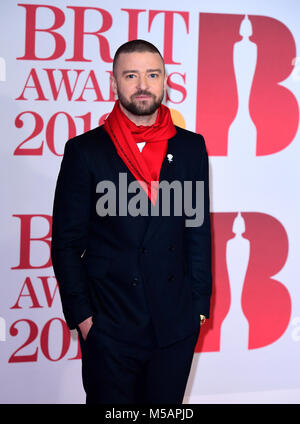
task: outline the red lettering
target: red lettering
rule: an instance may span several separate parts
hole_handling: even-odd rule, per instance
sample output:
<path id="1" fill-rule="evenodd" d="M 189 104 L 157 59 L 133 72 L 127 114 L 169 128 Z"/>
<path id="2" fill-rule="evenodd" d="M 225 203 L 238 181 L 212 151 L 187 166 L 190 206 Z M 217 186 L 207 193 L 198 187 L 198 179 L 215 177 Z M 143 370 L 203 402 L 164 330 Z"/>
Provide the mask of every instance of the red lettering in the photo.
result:
<path id="1" fill-rule="evenodd" d="M 183 95 L 182 96 L 181 100 L 178 101 L 172 100 L 169 94 L 169 90 L 167 90 L 166 95 L 166 101 L 170 101 L 172 103 L 177 104 L 181 103 L 186 99 L 187 93 L 187 92 L 184 86 L 178 84 L 173 81 L 172 80 L 173 75 L 179 75 L 182 79 L 185 84 L 186 78 L 186 74 L 182 74 L 178 72 L 173 72 L 168 76 L 167 83 L 168 87 L 169 87 L 174 90 L 179 92 Z"/>
<path id="2" fill-rule="evenodd" d="M 47 359 L 51 361 L 56 361 L 60 360 L 65 356 L 68 351 L 70 345 L 71 339 L 70 332 L 67 325 L 65 321 L 60 318 L 53 318 L 47 322 L 42 330 L 40 342 L 41 342 L 41 350 Z M 49 344 L 49 340 L 50 326 L 54 321 L 58 321 L 62 329 L 62 343 L 60 355 L 56 358 L 50 355 Z"/>
<path id="3" fill-rule="evenodd" d="M 42 307 L 39 303 L 32 283 L 30 278 L 28 277 L 27 277 L 21 289 L 19 296 L 15 305 L 10 308 L 11 309 L 22 309 L 22 306 L 19 306 L 19 302 L 22 296 L 23 297 L 28 297 L 30 298 L 32 302 L 32 306 L 29 307 L 32 308 L 42 308 Z M 24 294 L 24 292 L 27 288 L 27 293 L 25 292 Z"/>
<path id="4" fill-rule="evenodd" d="M 148 32 L 150 32 L 153 21 L 156 16 L 160 14 L 164 14 L 164 43 L 163 54 L 164 60 L 166 64 L 180 64 L 180 62 L 175 62 L 173 59 L 173 46 L 174 24 L 174 16 L 177 14 L 181 16 L 184 20 L 187 33 L 189 33 L 189 12 L 179 11 L 171 11 L 153 10 L 149 10 L 149 17 Z"/>
<path id="5" fill-rule="evenodd" d="M 110 55 L 109 43 L 107 39 L 101 34 L 107 31 L 111 28 L 112 24 L 112 17 L 109 12 L 103 9 L 99 8 L 91 7 L 71 6 L 67 6 L 67 8 L 74 10 L 75 15 L 74 22 L 74 53 L 72 58 L 65 60 L 70 61 L 82 61 L 89 62 L 92 60 L 84 58 L 84 39 L 85 35 L 94 35 L 98 39 L 99 45 L 99 50 L 100 56 L 104 62 L 110 63 L 113 61 Z M 101 27 L 97 31 L 91 32 L 85 31 L 84 27 L 85 19 L 85 15 L 86 11 L 95 11 L 99 13 L 101 17 L 102 21 Z"/>
<path id="6" fill-rule="evenodd" d="M 83 134 L 91 129 L 91 112 L 89 112 L 84 115 L 74 117 L 82 119 L 83 123 Z"/>
<path id="7" fill-rule="evenodd" d="M 44 142 L 42 141 L 39 147 L 32 148 L 25 148 L 23 145 L 28 141 L 34 138 L 42 132 L 44 124 L 42 117 L 38 113 L 31 111 L 24 111 L 17 116 L 15 120 L 15 124 L 16 128 L 22 128 L 24 125 L 24 120 L 22 119 L 23 115 L 29 115 L 33 117 L 34 121 L 34 128 L 31 134 L 17 146 L 14 152 L 14 155 L 42 155 Z"/>
<path id="8" fill-rule="evenodd" d="M 98 123 L 99 126 L 104 124 L 105 121 L 109 114 L 110 113 L 106 113 L 100 117 Z"/>
<path id="9" fill-rule="evenodd" d="M 73 118 L 67 113 L 62 111 L 56 113 L 50 118 L 46 128 L 46 141 L 50 151 L 54 154 L 58 156 L 63 156 L 63 153 L 59 153 L 56 151 L 55 144 L 54 136 L 55 130 L 55 125 L 57 121 L 58 116 L 62 116 L 66 118 L 67 122 L 68 132 L 68 139 L 72 138 L 76 136 L 76 126 L 73 120 Z"/>
<path id="10" fill-rule="evenodd" d="M 59 317 L 55 317 L 46 322 L 41 331 L 40 338 L 40 343 L 41 351 L 49 361 L 58 361 L 64 358 L 68 351 L 71 343 L 71 334 L 65 321 Z M 39 348 L 37 345 L 39 342 L 39 329 L 37 325 L 34 321 L 27 319 L 19 319 L 11 325 L 9 332 L 12 337 L 16 337 L 19 333 L 18 327 L 21 322 L 27 326 L 21 325 L 21 329 L 27 328 L 29 329 L 29 333 L 25 342 L 13 352 L 8 361 L 10 363 L 31 362 L 35 362 L 38 360 Z M 50 351 L 50 347 L 53 346 L 53 341 L 50 336 L 50 328 L 54 325 L 55 321 L 61 329 L 62 333 L 61 342 L 55 333 L 55 347 L 61 348 L 56 357 L 55 358 L 52 351 Z M 69 360 L 80 359 L 81 357 L 81 352 L 78 337 L 77 340 L 77 351 L 76 356 L 69 358 Z M 33 353 L 29 354 L 20 354 L 20 351 L 27 347 L 29 351 L 31 349 Z"/>
<path id="11" fill-rule="evenodd" d="M 39 276 L 41 277 L 37 277 L 41 280 L 47 303 L 48 307 L 52 307 L 53 302 L 55 295 L 58 290 L 58 285 L 57 281 L 55 277 L 43 276 Z M 49 278 L 54 278 L 55 282 L 55 286 L 52 294 L 51 295 L 49 284 Z"/>
<path id="12" fill-rule="evenodd" d="M 46 5 L 22 4 L 17 5 L 26 8 L 25 46 L 25 52 L 24 56 L 16 58 L 19 60 L 54 60 L 62 56 L 66 48 L 66 44 L 63 36 L 56 32 L 55 31 L 63 25 L 65 21 L 65 16 L 61 9 L 54 6 Z M 42 32 L 51 35 L 52 39 L 55 43 L 54 50 L 51 56 L 45 57 L 38 57 L 36 54 L 36 36 L 37 32 Z M 37 25 L 36 20 L 37 10 L 40 8 L 47 8 L 53 13 L 54 17 L 54 21 L 53 25 L 49 28 L 44 28 L 40 29 L 36 27 Z"/>
<path id="13" fill-rule="evenodd" d="M 74 101 L 85 101 L 87 100 L 83 98 L 83 95 L 86 90 L 93 90 L 96 96 L 96 100 L 95 98 L 94 101 L 104 101 L 97 79 L 93 70 L 91 70 L 87 78 L 83 89 L 80 96 Z M 92 85 L 91 87 L 87 87 L 89 80 L 91 81 Z"/>
<path id="14" fill-rule="evenodd" d="M 138 17 L 141 12 L 145 12 L 147 10 L 143 9 L 120 9 L 123 11 L 128 12 L 128 21 L 129 19 L 128 26 L 128 41 L 138 39 Z"/>
<path id="15" fill-rule="evenodd" d="M 36 362 L 38 357 L 38 347 L 36 347 L 34 353 L 25 355 L 17 355 L 18 352 L 24 348 L 29 345 L 37 338 L 38 334 L 38 327 L 34 321 L 27 319 L 20 319 L 12 324 L 10 328 L 10 335 L 14 337 L 18 335 L 19 331 L 16 326 L 21 322 L 25 322 L 29 327 L 29 335 L 27 339 L 24 344 L 19 347 L 10 357 L 8 361 L 9 363 L 30 362 Z"/>
<path id="16" fill-rule="evenodd" d="M 81 359 L 82 355 L 81 352 L 81 348 L 79 339 L 77 336 L 77 352 L 75 356 L 67 359 L 72 360 L 74 360 Z"/>
<path id="17" fill-rule="evenodd" d="M 58 70 L 61 74 L 61 79 L 58 87 L 55 81 L 54 74 L 55 69 L 44 69 L 47 73 L 51 90 L 53 96 L 53 100 L 57 100 L 59 94 L 61 90 L 62 86 L 64 86 L 66 94 L 67 94 L 68 101 L 71 101 L 73 97 L 77 84 L 79 76 L 83 71 L 83 70 L 76 69 L 72 70 L 76 73 L 76 78 L 72 89 L 70 84 L 69 75 L 70 69 L 58 69 Z"/>
<path id="18" fill-rule="evenodd" d="M 50 100 L 45 97 L 36 70 L 32 68 L 26 81 L 25 85 L 21 94 L 16 100 L 28 100 L 24 95 L 26 89 L 35 89 L 37 94 L 37 97 L 33 100 L 41 101 L 45 101 Z M 33 85 L 29 85 L 29 80 L 32 78 Z"/>
<path id="19" fill-rule="evenodd" d="M 12 215 L 15 217 L 19 218 L 21 223 L 20 236 L 20 261 L 19 265 L 11 268 L 12 269 L 31 269 L 46 268 L 52 266 L 50 254 L 50 249 L 51 243 L 50 236 L 51 238 L 52 217 L 48 215 Z M 36 266 L 31 265 L 30 260 L 30 252 L 31 242 L 35 242 L 46 243 L 49 249 L 49 257 L 48 261 L 44 264 Z M 31 237 L 31 225 L 33 218 L 38 218 L 43 219 L 47 221 L 49 225 L 49 230 L 47 234 L 43 236 L 39 237 Z"/>

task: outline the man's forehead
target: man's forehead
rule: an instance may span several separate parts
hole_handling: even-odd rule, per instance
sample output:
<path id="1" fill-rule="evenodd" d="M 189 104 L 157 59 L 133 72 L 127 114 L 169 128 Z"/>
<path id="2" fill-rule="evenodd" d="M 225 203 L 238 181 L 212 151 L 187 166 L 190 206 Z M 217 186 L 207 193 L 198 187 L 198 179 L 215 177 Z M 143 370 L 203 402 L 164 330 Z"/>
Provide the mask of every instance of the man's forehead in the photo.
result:
<path id="1" fill-rule="evenodd" d="M 152 67 L 152 63 L 153 64 L 157 65 L 154 67 L 164 69 L 164 65 L 163 61 L 161 57 L 158 53 L 145 51 L 146 52 L 124 52 L 120 53 L 115 66 L 123 68 L 130 65 L 134 65 L 144 67 Z"/>

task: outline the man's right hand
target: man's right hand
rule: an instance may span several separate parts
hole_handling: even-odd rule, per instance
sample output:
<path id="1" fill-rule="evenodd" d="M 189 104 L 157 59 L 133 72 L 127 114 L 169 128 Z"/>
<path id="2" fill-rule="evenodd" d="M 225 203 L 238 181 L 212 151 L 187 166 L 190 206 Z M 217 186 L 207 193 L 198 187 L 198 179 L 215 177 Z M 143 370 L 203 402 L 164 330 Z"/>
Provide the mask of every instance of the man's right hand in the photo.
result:
<path id="1" fill-rule="evenodd" d="M 79 324 L 79 328 L 84 341 L 86 340 L 88 333 L 93 324 L 92 319 L 92 317 L 88 317 L 88 318 L 84 320 L 84 321 Z"/>

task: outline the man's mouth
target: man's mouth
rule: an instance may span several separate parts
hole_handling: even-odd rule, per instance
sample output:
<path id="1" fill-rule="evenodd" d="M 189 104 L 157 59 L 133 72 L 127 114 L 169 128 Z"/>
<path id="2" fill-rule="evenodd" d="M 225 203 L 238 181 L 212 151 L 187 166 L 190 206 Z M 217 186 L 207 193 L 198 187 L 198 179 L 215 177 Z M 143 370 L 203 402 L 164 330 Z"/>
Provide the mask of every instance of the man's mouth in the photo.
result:
<path id="1" fill-rule="evenodd" d="M 142 100 L 146 100 L 154 97 L 153 96 L 151 93 L 138 93 L 133 96 L 134 98 L 135 99 Z"/>
<path id="2" fill-rule="evenodd" d="M 134 99 L 143 100 L 148 99 L 152 97 L 148 95 L 139 95 L 134 97 L 136 98 Z"/>

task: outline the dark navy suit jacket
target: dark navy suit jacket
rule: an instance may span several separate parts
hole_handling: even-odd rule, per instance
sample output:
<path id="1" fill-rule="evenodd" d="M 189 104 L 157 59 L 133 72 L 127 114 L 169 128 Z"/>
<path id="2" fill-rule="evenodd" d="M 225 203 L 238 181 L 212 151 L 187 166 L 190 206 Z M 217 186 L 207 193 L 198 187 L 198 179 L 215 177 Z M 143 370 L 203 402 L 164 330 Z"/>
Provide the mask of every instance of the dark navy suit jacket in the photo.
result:
<path id="1" fill-rule="evenodd" d="M 116 339 L 141 343 L 146 340 L 151 325 L 160 346 L 166 346 L 190 335 L 199 326 L 200 314 L 209 315 L 211 291 L 211 241 L 209 207 L 208 159 L 203 136 L 176 127 L 177 134 L 169 140 L 167 152 L 161 168 L 160 181 L 204 181 L 204 223 L 198 227 L 185 227 L 186 215 L 176 216 L 171 208 L 170 216 L 118 216 L 118 186 L 120 173 L 126 173 L 128 184 L 136 180 L 117 153 L 115 147 L 104 128 L 100 126 L 84 134 L 67 141 L 56 186 L 53 211 L 52 243 L 51 252 L 53 267 L 59 285 L 64 315 L 70 329 L 76 328 L 80 322 L 92 315 L 94 324 Z M 95 204 L 102 194 L 96 192 L 97 183 L 104 180 L 112 181 L 117 189 L 117 216 L 98 216 Z M 128 201 L 136 194 L 128 193 Z M 172 161 L 168 160 L 167 154 L 172 154 Z"/>

